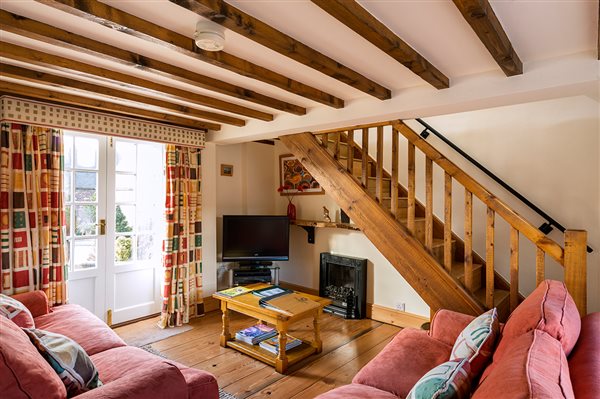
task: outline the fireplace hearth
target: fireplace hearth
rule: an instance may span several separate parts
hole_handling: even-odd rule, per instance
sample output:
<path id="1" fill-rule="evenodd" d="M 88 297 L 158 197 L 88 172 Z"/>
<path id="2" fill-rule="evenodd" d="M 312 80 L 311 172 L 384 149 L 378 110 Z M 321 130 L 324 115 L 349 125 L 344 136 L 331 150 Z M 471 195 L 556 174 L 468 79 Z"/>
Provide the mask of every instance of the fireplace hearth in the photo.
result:
<path id="1" fill-rule="evenodd" d="M 321 253 L 320 262 L 320 277 L 319 292 L 320 296 L 332 299 L 333 303 L 325 307 L 324 311 L 342 316 L 348 319 L 361 319 L 366 317 L 366 291 L 367 259 L 346 256 L 336 255 L 329 253 Z"/>

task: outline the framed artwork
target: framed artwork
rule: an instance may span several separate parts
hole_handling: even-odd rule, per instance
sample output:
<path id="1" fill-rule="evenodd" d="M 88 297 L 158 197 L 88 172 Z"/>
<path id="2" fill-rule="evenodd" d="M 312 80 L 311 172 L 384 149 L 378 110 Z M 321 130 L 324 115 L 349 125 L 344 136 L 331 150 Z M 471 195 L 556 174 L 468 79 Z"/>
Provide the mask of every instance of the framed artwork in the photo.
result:
<path id="1" fill-rule="evenodd" d="M 221 176 L 225 176 L 232 177 L 233 175 L 233 165 L 223 164 L 221 164 Z"/>
<path id="2" fill-rule="evenodd" d="M 280 155 L 279 167 L 280 165 L 280 186 L 286 186 L 291 188 L 283 190 L 279 193 L 282 195 L 310 194 L 324 194 L 324 190 L 311 174 L 307 171 L 296 157 L 292 154 Z M 302 191 L 297 190 L 300 186 Z"/>

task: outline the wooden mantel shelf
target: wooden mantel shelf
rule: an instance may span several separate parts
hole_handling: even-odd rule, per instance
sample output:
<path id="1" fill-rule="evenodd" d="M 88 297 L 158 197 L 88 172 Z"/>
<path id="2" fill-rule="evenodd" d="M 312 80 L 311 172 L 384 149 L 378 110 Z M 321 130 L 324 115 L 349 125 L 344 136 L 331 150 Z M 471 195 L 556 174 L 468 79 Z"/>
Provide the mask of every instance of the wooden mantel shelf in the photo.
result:
<path id="1" fill-rule="evenodd" d="M 315 228 L 336 228 L 360 231 L 360 230 L 356 225 L 348 223 L 342 223 L 330 222 L 311 220 L 303 220 L 298 219 L 294 220 L 290 220 L 290 224 L 296 225 L 302 228 L 307 231 L 308 235 L 308 243 L 314 244 L 315 240 L 314 236 L 315 232 Z"/>

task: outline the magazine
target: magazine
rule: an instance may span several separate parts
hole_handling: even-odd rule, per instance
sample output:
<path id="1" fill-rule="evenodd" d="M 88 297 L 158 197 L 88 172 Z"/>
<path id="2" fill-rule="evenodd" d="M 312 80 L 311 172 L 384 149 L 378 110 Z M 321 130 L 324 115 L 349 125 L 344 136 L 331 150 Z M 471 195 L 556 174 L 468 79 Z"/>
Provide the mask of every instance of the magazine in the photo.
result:
<path id="1" fill-rule="evenodd" d="M 258 324 L 247 328 L 243 330 L 238 331 L 235 336 L 236 340 L 244 342 L 250 344 L 254 345 L 264 340 L 272 337 L 278 334 L 275 328 L 262 324 Z"/>
<path id="2" fill-rule="evenodd" d="M 220 295 L 227 297 L 233 297 L 247 293 L 252 291 L 252 290 L 246 287 L 242 286 L 237 286 L 225 290 L 219 291 L 215 294 Z"/>
<path id="3" fill-rule="evenodd" d="M 274 285 L 269 287 L 253 291 L 253 294 L 258 296 L 262 298 L 279 296 L 281 295 L 288 294 L 294 292 L 291 290 L 287 289 Z"/>
<path id="4" fill-rule="evenodd" d="M 278 354 L 279 348 L 278 337 L 274 337 L 261 341 L 259 344 L 260 347 L 276 355 Z M 286 351 L 290 350 L 302 344 L 302 341 L 287 334 Z"/>

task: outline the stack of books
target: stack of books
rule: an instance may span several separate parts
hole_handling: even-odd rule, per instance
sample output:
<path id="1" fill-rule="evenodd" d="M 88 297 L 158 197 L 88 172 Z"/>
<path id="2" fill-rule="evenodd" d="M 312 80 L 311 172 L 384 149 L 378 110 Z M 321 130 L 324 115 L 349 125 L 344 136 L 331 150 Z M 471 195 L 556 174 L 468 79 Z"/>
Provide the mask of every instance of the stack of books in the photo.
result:
<path id="1" fill-rule="evenodd" d="M 254 345 L 266 339 L 276 336 L 277 332 L 275 328 L 262 324 L 258 324 L 237 332 L 235 336 L 236 340 L 244 342 L 249 344 Z"/>
<path id="2" fill-rule="evenodd" d="M 274 337 L 261 341 L 259 344 L 260 347 L 276 355 L 279 353 L 279 348 L 278 337 Z M 286 352 L 300 345 L 302 341 L 287 334 Z"/>

